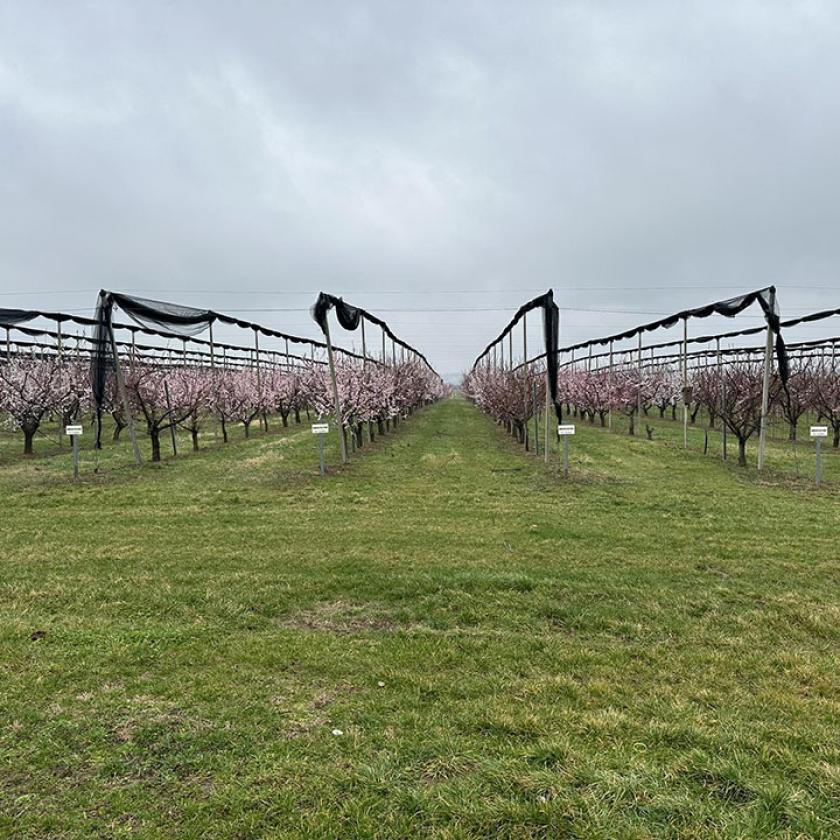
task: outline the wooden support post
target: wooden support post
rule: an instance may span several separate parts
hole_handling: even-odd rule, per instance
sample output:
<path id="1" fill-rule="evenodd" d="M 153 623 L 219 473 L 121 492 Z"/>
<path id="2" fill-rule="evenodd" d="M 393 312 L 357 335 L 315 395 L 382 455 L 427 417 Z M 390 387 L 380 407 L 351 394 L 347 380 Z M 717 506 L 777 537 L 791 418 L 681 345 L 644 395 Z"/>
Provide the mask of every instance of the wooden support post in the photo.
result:
<path id="1" fill-rule="evenodd" d="M 331 342 L 328 323 L 328 319 L 324 318 L 324 331 L 327 348 L 328 361 L 332 385 L 335 411 L 335 417 L 339 438 L 342 465 L 348 462 L 346 442 L 342 420 L 341 406 L 334 361 L 333 350 Z"/>
<path id="2" fill-rule="evenodd" d="M 174 417 L 172 409 L 168 384 L 165 378 L 164 380 L 164 390 L 168 413 L 169 413 L 170 421 L 174 421 Z M 171 441 L 173 453 L 174 456 L 177 456 L 177 452 L 176 431 L 174 422 L 170 422 Z"/>
<path id="3" fill-rule="evenodd" d="M 725 408 L 725 381 L 723 375 L 722 364 L 722 360 L 720 348 L 720 338 L 716 338 L 716 347 L 717 367 L 719 383 L 719 409 L 721 426 L 722 444 L 722 459 L 727 461 L 727 426 L 723 416 Z"/>
<path id="4" fill-rule="evenodd" d="M 142 464 L 142 459 L 137 439 L 136 428 L 127 393 L 119 359 L 112 323 L 108 322 L 108 332 L 114 364 L 116 382 L 119 395 L 122 402 L 134 456 L 135 462 L 138 466 Z"/>
<path id="5" fill-rule="evenodd" d="M 688 320 L 686 316 L 684 319 L 684 331 L 682 349 L 683 397 L 683 420 L 684 442 L 684 448 L 688 448 L 688 416 L 689 412 L 688 397 L 688 364 L 687 360 L 688 346 Z"/>
<path id="6" fill-rule="evenodd" d="M 609 345 L 609 357 L 608 380 L 608 396 L 609 400 L 608 405 L 608 430 L 611 431 L 612 427 L 612 388 L 613 366 L 613 340 L 610 340 Z"/>
<path id="7" fill-rule="evenodd" d="M 259 344 L 258 337 L 259 333 L 257 328 L 255 326 L 254 331 L 255 346 L 254 353 L 257 382 L 258 391 L 261 391 L 261 377 L 259 349 Z"/>
<path id="8" fill-rule="evenodd" d="M 767 423 L 769 404 L 769 394 L 770 378 L 772 367 L 772 357 L 774 346 L 774 335 L 770 323 L 768 322 L 765 347 L 762 392 L 762 399 L 759 434 L 759 447 L 757 465 L 758 470 L 763 470 L 765 459 Z M 770 301 L 770 308 L 771 312 L 775 310 L 775 292 L 771 292 Z"/>
<path id="9" fill-rule="evenodd" d="M 527 349 L 527 313 L 523 313 L 522 321 L 523 325 L 523 363 L 526 363 L 528 358 Z"/>
<path id="10" fill-rule="evenodd" d="M 637 399 L 637 406 L 636 425 L 638 429 L 641 429 L 642 403 L 642 332 L 640 331 L 638 335 L 638 362 L 637 366 L 638 372 Z"/>
<path id="11" fill-rule="evenodd" d="M 547 464 L 549 460 L 550 442 L 550 430 L 554 422 L 552 406 L 550 383 L 550 376 L 548 362 L 548 356 L 546 356 L 546 381 L 545 385 L 546 389 L 545 404 L 544 439 L 544 459 Z"/>

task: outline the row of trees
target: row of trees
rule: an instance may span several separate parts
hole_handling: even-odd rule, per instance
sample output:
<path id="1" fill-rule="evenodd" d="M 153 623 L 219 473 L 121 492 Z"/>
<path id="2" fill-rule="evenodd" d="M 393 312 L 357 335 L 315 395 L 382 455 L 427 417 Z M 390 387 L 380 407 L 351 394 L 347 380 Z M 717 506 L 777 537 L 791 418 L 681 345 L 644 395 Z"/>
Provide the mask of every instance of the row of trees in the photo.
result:
<path id="1" fill-rule="evenodd" d="M 763 365 L 750 361 L 730 361 L 719 370 L 713 366 L 692 370 L 684 391 L 682 376 L 676 366 L 642 368 L 632 365 L 593 370 L 563 368 L 558 375 L 558 399 L 565 404 L 569 413 L 606 427 L 611 412 L 627 417 L 629 434 L 636 434 L 639 409 L 646 415 L 655 410 L 663 418 L 667 412 L 676 420 L 678 406 L 686 399 L 691 423 L 696 423 L 701 411 L 712 429 L 722 422 L 738 441 L 740 465 L 746 465 L 746 443 L 760 428 L 763 379 Z M 795 440 L 801 417 L 812 415 L 832 426 L 834 447 L 840 447 L 840 376 L 834 366 L 817 356 L 792 359 L 788 384 L 784 388 L 776 375 L 771 378 L 769 407 L 788 424 L 790 440 Z M 465 396 L 523 440 L 530 418 L 543 406 L 545 370 L 535 366 L 531 369 L 508 371 L 483 367 L 475 369 L 465 377 L 462 387 Z"/>
<path id="2" fill-rule="evenodd" d="M 212 368 L 201 366 L 164 366 L 140 363 L 127 363 L 123 374 L 131 414 L 143 424 L 151 442 L 152 460 L 161 460 L 161 436 L 177 426 L 189 432 L 196 450 L 202 428 L 208 421 L 219 422 L 225 443 L 231 424 L 241 424 L 247 437 L 256 420 L 267 430 L 270 417 L 278 417 L 285 427 L 292 416 L 299 423 L 302 411 L 313 411 L 319 418 L 335 414 L 332 385 L 326 366 L 314 364 L 291 370 L 280 368 Z M 32 454 L 34 436 L 48 418 L 70 424 L 93 410 L 87 365 L 77 360 L 50 358 L 17 358 L 0 366 L 0 413 L 6 425 L 19 429 L 24 435 L 24 454 Z M 363 430 L 367 426 L 370 439 L 416 408 L 445 396 L 445 386 L 424 366 L 414 361 L 392 366 L 343 362 L 335 369 L 342 403 L 342 431 L 351 430 L 355 446 L 363 445 Z M 115 441 L 128 423 L 113 375 L 107 385 L 106 410 L 113 416 Z"/>

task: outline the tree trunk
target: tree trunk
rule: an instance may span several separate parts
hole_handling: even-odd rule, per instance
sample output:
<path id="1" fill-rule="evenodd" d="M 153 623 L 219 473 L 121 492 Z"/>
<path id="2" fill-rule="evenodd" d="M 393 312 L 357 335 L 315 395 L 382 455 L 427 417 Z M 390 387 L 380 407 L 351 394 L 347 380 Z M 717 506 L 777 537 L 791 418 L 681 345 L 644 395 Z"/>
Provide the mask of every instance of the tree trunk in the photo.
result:
<path id="1" fill-rule="evenodd" d="M 243 421 L 243 423 L 245 434 L 245 438 L 248 439 L 250 435 L 250 427 L 252 420 L 247 420 L 249 421 Z"/>
<path id="2" fill-rule="evenodd" d="M 301 421 L 300 412 L 299 408 L 296 407 L 294 410 L 295 420 L 296 424 L 300 425 Z M 308 416 L 308 410 L 307 412 L 307 418 Z"/>
<path id="3" fill-rule="evenodd" d="M 840 448 L 840 422 L 833 424 L 834 437 L 833 435 L 833 448 Z"/>
<path id="4" fill-rule="evenodd" d="M 798 421 L 794 420 L 789 422 L 789 440 L 795 442 L 797 439 L 797 422 Z"/>
<path id="5" fill-rule="evenodd" d="M 629 415 L 629 423 L 628 434 L 631 436 L 635 436 L 635 411 Z"/>
<path id="6" fill-rule="evenodd" d="M 158 427 L 149 427 L 148 432 L 151 440 L 152 452 L 152 462 L 160 462 L 161 458 L 160 441 L 160 435 Z"/>
<path id="7" fill-rule="evenodd" d="M 284 412 L 281 408 L 280 414 L 281 412 L 282 426 L 286 429 L 288 426 L 288 419 L 289 411 Z"/>
<path id="8" fill-rule="evenodd" d="M 223 438 L 223 443 L 228 443 L 228 433 L 226 425 L 225 417 L 220 418 L 221 427 Z"/>
<path id="9" fill-rule="evenodd" d="M 22 425 L 22 430 L 24 434 L 24 455 L 30 456 L 34 454 L 33 443 L 34 436 L 38 428 L 37 424 L 27 423 Z"/>
<path id="10" fill-rule="evenodd" d="M 125 425 L 115 421 L 115 426 L 112 437 L 113 442 L 118 442 L 122 431 L 125 427 Z"/>
<path id="11" fill-rule="evenodd" d="M 193 451 L 199 451 L 199 434 L 197 426 L 193 426 L 190 430 L 191 434 L 192 444 Z"/>
<path id="12" fill-rule="evenodd" d="M 738 439 L 739 448 L 738 461 L 738 465 L 742 467 L 747 467 L 746 450 L 746 439 Z"/>

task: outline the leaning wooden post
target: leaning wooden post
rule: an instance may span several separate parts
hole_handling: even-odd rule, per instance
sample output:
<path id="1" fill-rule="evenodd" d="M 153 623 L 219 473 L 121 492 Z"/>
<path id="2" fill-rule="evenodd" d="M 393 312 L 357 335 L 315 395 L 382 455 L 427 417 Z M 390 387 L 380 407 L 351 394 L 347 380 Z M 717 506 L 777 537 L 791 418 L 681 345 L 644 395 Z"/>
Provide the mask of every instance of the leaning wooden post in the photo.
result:
<path id="1" fill-rule="evenodd" d="M 523 327 L 523 363 L 527 363 L 527 313 L 523 313 L 522 319 Z"/>
<path id="2" fill-rule="evenodd" d="M 612 389 L 613 367 L 613 340 L 610 340 L 609 345 L 609 356 L 608 379 L 608 431 L 611 431 L 612 427 Z"/>
<path id="3" fill-rule="evenodd" d="M 725 384 L 722 367 L 722 360 L 720 348 L 720 338 L 716 338 L 716 349 L 717 365 L 719 384 L 719 406 L 720 420 L 722 429 L 721 433 L 722 437 L 722 459 L 727 461 L 727 426 L 724 418 L 725 406 Z"/>
<path id="4" fill-rule="evenodd" d="M 638 428 L 641 429 L 642 403 L 642 365 L 643 361 L 642 352 L 642 333 L 640 329 L 638 336 L 638 360 L 637 365 L 638 373 L 637 396 L 637 410 L 636 419 Z"/>
<path id="5" fill-rule="evenodd" d="M 687 316 L 684 320 L 684 331 L 682 349 L 683 389 L 683 419 L 684 441 L 684 448 L 688 448 L 688 418 L 689 408 L 688 404 L 689 400 L 688 373 L 687 353 L 688 339 L 688 328 L 687 323 L 688 321 Z"/>
<path id="6" fill-rule="evenodd" d="M 114 363 L 115 375 L 118 391 L 123 407 L 129 431 L 135 462 L 139 466 L 142 462 L 142 458 L 137 440 L 136 429 L 124 381 L 112 324 L 109 317 L 107 328 L 108 328 L 109 339 Z"/>
<path id="7" fill-rule="evenodd" d="M 553 423 L 551 415 L 552 404 L 550 382 L 550 375 L 548 361 L 548 355 L 546 355 L 546 390 L 545 407 L 544 440 L 544 459 L 547 464 L 549 460 L 550 434 L 550 428 Z"/>
<path id="8" fill-rule="evenodd" d="M 772 357 L 774 346 L 774 335 L 769 315 L 766 338 L 762 390 L 762 398 L 759 435 L 759 447 L 757 465 L 758 471 L 763 469 L 765 458 L 767 420 L 769 405 L 769 389 L 772 364 Z M 775 312 L 775 291 L 771 289 L 769 307 L 771 313 Z"/>
<path id="9" fill-rule="evenodd" d="M 335 368 L 333 350 L 330 337 L 328 322 L 328 315 L 325 314 L 323 327 L 327 348 L 328 361 L 333 393 L 335 412 L 335 416 L 339 437 L 341 457 L 342 464 L 346 464 L 348 460 L 347 453 L 347 449 L 344 431 L 339 393 Z"/>
<path id="10" fill-rule="evenodd" d="M 255 325 L 254 330 L 255 347 L 254 354 L 258 392 L 261 394 L 261 381 L 260 358 L 260 354 L 258 337 L 259 333 L 258 329 Z"/>

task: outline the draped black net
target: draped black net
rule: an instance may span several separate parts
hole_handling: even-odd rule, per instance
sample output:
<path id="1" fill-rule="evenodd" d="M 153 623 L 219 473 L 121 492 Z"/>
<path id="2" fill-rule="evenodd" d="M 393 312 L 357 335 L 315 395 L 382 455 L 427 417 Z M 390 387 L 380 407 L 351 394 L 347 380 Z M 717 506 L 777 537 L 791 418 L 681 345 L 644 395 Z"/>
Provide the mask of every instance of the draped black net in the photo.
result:
<path id="1" fill-rule="evenodd" d="M 310 310 L 311 315 L 326 337 L 328 330 L 327 318 L 330 310 L 334 308 L 339 325 L 346 330 L 354 331 L 359 327 L 363 319 L 381 328 L 390 339 L 396 344 L 415 354 L 432 372 L 436 373 L 424 355 L 415 348 L 398 338 L 389 327 L 386 322 L 364 309 L 346 303 L 342 298 L 321 292 Z"/>
<path id="2" fill-rule="evenodd" d="M 28 310 L 0 308 L 0 324 L 4 324 L 13 325 L 26 322 L 32 320 L 41 316 L 41 312 L 34 310 Z"/>
<path id="3" fill-rule="evenodd" d="M 476 359 L 473 366 L 473 370 L 487 354 L 508 335 L 523 317 L 529 312 L 537 309 L 541 310 L 543 319 L 543 332 L 545 352 L 535 359 L 546 358 L 549 393 L 558 422 L 562 424 L 562 409 L 557 397 L 558 350 L 559 340 L 559 309 L 554 301 L 553 290 L 549 288 L 547 292 L 523 304 L 497 338 L 490 342 Z"/>

